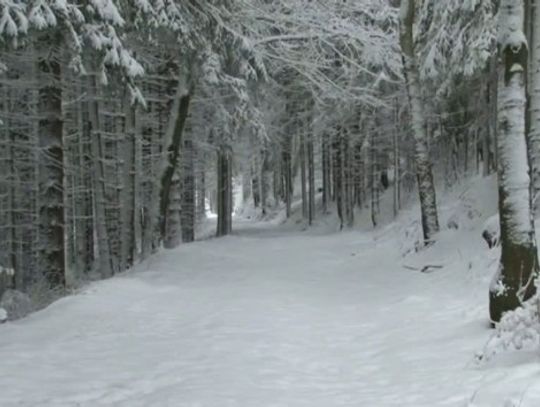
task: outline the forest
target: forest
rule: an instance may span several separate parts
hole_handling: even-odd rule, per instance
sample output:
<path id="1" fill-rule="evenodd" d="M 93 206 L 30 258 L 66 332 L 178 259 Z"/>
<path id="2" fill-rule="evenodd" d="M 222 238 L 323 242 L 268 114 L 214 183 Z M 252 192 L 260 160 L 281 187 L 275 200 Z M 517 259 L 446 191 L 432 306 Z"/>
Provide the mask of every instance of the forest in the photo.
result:
<path id="1" fill-rule="evenodd" d="M 540 402 L 540 282 L 535 223 L 540 211 L 540 0 L 0 0 L 0 365 L 0 406 L 187 406 L 451 406 L 484 407 L 538 406 Z"/>

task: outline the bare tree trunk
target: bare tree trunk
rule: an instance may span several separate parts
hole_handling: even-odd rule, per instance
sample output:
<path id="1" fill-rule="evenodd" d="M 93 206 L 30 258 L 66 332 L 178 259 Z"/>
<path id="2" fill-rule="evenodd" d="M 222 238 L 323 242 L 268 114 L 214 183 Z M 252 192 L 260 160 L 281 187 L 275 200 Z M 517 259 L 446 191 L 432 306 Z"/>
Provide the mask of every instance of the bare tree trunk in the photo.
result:
<path id="1" fill-rule="evenodd" d="M 261 204 L 262 214 L 265 215 L 267 214 L 267 210 L 269 198 L 269 194 L 271 189 L 270 159 L 269 154 L 266 148 L 261 152 L 261 160 L 262 160 L 260 176 L 261 182 L 260 181 L 261 190 L 260 194 L 261 198 Z"/>
<path id="2" fill-rule="evenodd" d="M 135 192 L 134 185 L 136 181 L 135 176 L 135 117 L 136 113 L 135 108 L 126 101 L 125 111 L 126 115 L 125 136 L 123 143 L 123 187 L 121 191 L 121 211 L 122 215 L 121 238 L 121 249 L 120 270 L 125 270 L 133 266 L 134 262 L 135 243 L 134 228 L 133 219 L 134 221 L 134 196 Z"/>
<path id="3" fill-rule="evenodd" d="M 375 130 L 371 129 L 370 134 L 370 150 L 371 156 L 370 165 L 370 170 L 371 178 L 370 176 L 371 206 L 371 216 L 373 227 L 377 227 L 378 223 L 378 178 L 379 180 L 378 171 L 378 166 L 376 150 L 374 143 L 374 131 Z"/>
<path id="4" fill-rule="evenodd" d="M 177 95 L 178 100 L 175 104 L 176 110 L 173 115 L 175 121 L 173 134 L 167 149 L 167 162 L 161 178 L 160 205 L 161 229 L 162 240 L 165 238 L 166 230 L 166 223 L 167 211 L 170 199 L 171 192 L 172 180 L 176 170 L 177 170 L 182 143 L 184 127 L 187 120 L 188 116 L 192 93 L 192 89 L 188 90 L 188 93 L 182 93 L 184 89 L 179 89 L 179 95 Z M 183 88 L 182 83 L 178 86 Z"/>
<path id="5" fill-rule="evenodd" d="M 308 217 L 309 225 L 312 225 L 315 215 L 315 173 L 314 154 L 313 133 L 310 131 L 307 136 L 307 149 L 308 171 L 309 197 L 308 210 Z"/>
<path id="6" fill-rule="evenodd" d="M 199 176 L 196 183 L 197 191 L 197 221 L 203 220 L 206 216 L 206 175 L 204 157 L 203 152 L 198 155 Z"/>
<path id="7" fill-rule="evenodd" d="M 291 141 L 289 135 L 284 135 L 285 139 L 283 143 L 282 159 L 284 184 L 284 198 L 286 206 L 286 215 L 288 219 L 291 214 L 292 195 L 293 191 L 292 178 L 292 171 L 291 148 Z"/>
<path id="8" fill-rule="evenodd" d="M 165 230 L 164 248 L 171 249 L 177 247 L 180 243 L 182 239 L 182 208 L 183 204 L 182 191 L 182 187 L 178 170 L 173 176 L 170 187 L 170 194 L 169 203 L 167 209 L 166 226 L 165 224 L 166 232 Z"/>
<path id="9" fill-rule="evenodd" d="M 231 153 L 224 147 L 220 147 L 217 154 L 217 212 L 218 216 L 217 225 L 217 236 L 220 237 L 230 234 L 232 230 L 232 166 Z"/>
<path id="10" fill-rule="evenodd" d="M 99 108 L 97 96 L 97 88 L 95 75 L 89 76 L 89 90 L 90 94 L 89 111 L 91 130 L 91 148 L 93 163 L 94 209 L 94 218 L 98 252 L 99 268 L 100 273 L 104 278 L 109 277 L 113 274 L 110 249 L 106 221 L 105 203 L 106 199 L 105 172 L 103 161 L 104 158 L 99 119 Z"/>
<path id="11" fill-rule="evenodd" d="M 344 129 L 341 146 L 343 166 L 343 195 L 345 218 L 346 224 L 348 227 L 352 227 L 354 223 L 354 215 L 353 188 L 353 180 L 350 141 L 350 133 L 348 129 Z"/>
<path id="12" fill-rule="evenodd" d="M 540 0 L 528 0 L 531 2 L 530 23 L 530 42 L 529 46 L 531 66 L 530 67 L 530 86 L 529 90 L 530 98 L 529 110 L 530 114 L 529 152 L 531 164 L 533 191 L 533 207 L 537 214 L 540 207 Z"/>
<path id="13" fill-rule="evenodd" d="M 142 187 L 143 183 L 143 160 L 141 124 L 136 114 L 133 119 L 134 125 L 134 163 L 133 206 L 134 210 L 133 214 L 134 244 L 134 251 L 133 256 L 135 262 L 141 258 L 143 250 L 143 221 L 142 217 L 143 211 L 142 203 L 143 199 Z"/>
<path id="14" fill-rule="evenodd" d="M 308 216 L 308 200 L 306 184 L 307 179 L 306 168 L 306 144 L 304 131 L 302 128 L 299 140 L 300 145 L 299 147 L 300 151 L 299 153 L 300 157 L 299 158 L 301 170 L 301 185 L 302 207 L 302 217 L 307 220 Z"/>
<path id="15" fill-rule="evenodd" d="M 363 178 L 362 142 L 357 140 L 354 145 L 353 149 L 354 171 L 354 203 L 358 208 L 362 207 Z"/>
<path id="16" fill-rule="evenodd" d="M 322 188 L 323 211 L 326 213 L 328 210 L 328 206 L 331 200 L 331 179 L 330 168 L 331 164 L 330 153 L 330 146 L 329 137 L 326 133 L 322 135 L 322 142 L 321 146 L 322 152 L 322 179 L 323 183 Z"/>
<path id="17" fill-rule="evenodd" d="M 332 143 L 333 155 L 333 174 L 334 196 L 336 203 L 337 212 L 340 222 L 340 229 L 342 229 L 344 225 L 344 202 L 343 189 L 344 179 L 342 145 L 342 140 L 343 136 L 341 127 L 336 132 Z"/>
<path id="18" fill-rule="evenodd" d="M 398 133 L 399 113 L 399 109 L 396 99 L 395 114 L 395 124 L 393 128 L 393 156 L 394 160 L 393 164 L 394 168 L 393 208 L 394 212 L 394 217 L 398 217 L 397 216 L 401 207 L 401 185 L 400 180 L 401 176 L 400 167 L 400 160 L 399 137 Z"/>
<path id="19" fill-rule="evenodd" d="M 419 73 L 415 54 L 413 34 L 413 28 L 415 16 L 415 0 L 401 0 L 400 33 L 400 43 L 402 51 L 404 71 L 407 82 L 407 86 L 411 110 L 415 144 L 415 155 L 416 171 L 421 211 L 422 224 L 425 244 L 432 243 L 435 234 L 439 231 L 439 225 L 437 209 L 436 196 L 428 145 L 428 137 L 425 126 L 426 122 L 424 114 Z"/>
<path id="20" fill-rule="evenodd" d="M 183 141 L 182 158 L 183 162 L 182 169 L 182 200 L 181 219 L 182 241 L 187 243 L 194 241 L 195 215 L 195 185 L 194 162 L 194 156 L 195 152 L 192 137 L 191 131 L 187 131 Z"/>
<path id="21" fill-rule="evenodd" d="M 39 139 L 39 144 L 41 151 L 39 163 L 39 179 L 40 205 L 39 209 L 42 267 L 44 276 L 52 287 L 64 286 L 66 281 L 66 272 L 64 230 L 65 219 L 64 214 L 64 153 L 62 107 L 62 75 L 58 52 L 52 52 L 46 56 L 40 56 L 38 62 L 38 71 L 40 75 L 38 95 L 39 99 L 38 105 L 39 121 L 38 127 Z M 42 39 L 42 44 L 54 48 L 59 48 L 62 44 L 61 34 L 53 34 Z"/>
<path id="22" fill-rule="evenodd" d="M 500 60 L 499 75 L 499 118 L 498 153 L 499 205 L 501 236 L 501 256 L 499 269 L 490 289 L 490 317 L 493 322 L 498 322 L 506 311 L 513 310 L 535 294 L 534 278 L 538 275 L 538 263 L 532 207 L 526 137 L 526 77 L 528 58 L 528 48 L 525 36 L 521 35 L 524 25 L 524 13 L 522 0 L 502 0 L 499 17 L 499 56 Z"/>

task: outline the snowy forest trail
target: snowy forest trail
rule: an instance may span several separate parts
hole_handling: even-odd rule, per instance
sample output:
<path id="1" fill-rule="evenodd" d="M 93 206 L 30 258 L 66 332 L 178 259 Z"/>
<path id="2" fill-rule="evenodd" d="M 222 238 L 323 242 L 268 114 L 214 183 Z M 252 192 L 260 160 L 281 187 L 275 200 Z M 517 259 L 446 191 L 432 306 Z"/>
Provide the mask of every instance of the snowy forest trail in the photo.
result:
<path id="1" fill-rule="evenodd" d="M 357 233 L 317 234 L 243 223 L 232 237 L 199 242 L 161 253 L 129 273 L 91 285 L 83 293 L 60 300 L 48 308 L 21 321 L 0 326 L 0 406 L 126 406 L 216 407 L 373 406 L 496 406 L 489 397 L 483 405 L 477 391 L 500 383 L 501 373 L 497 369 L 488 371 L 472 366 L 473 356 L 489 335 L 484 322 L 485 301 L 477 299 L 480 287 L 445 273 L 420 274 L 404 269 L 393 237 Z"/>

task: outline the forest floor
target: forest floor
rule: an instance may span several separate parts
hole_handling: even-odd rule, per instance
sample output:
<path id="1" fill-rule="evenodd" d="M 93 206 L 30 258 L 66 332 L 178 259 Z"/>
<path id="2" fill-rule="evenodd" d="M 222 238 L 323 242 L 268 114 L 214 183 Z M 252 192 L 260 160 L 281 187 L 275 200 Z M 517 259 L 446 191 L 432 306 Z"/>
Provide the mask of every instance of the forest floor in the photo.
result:
<path id="1" fill-rule="evenodd" d="M 80 294 L 67 297 L 27 318 L 0 326 L 0 407 L 84 406 L 161 407 L 275 407 L 402 406 L 537 407 L 540 403 L 540 362 L 533 352 L 506 355 L 479 367 L 473 360 L 491 335 L 487 319 L 488 265 L 494 262 L 475 230 L 443 232 L 438 243 L 430 249 L 403 256 L 403 235 L 392 225 L 374 232 L 330 232 L 317 228 L 308 232 L 293 226 L 239 222 L 234 236 L 203 241 L 160 253 L 131 272 L 87 287 Z M 443 267 L 426 274 L 412 269 L 436 263 Z"/>

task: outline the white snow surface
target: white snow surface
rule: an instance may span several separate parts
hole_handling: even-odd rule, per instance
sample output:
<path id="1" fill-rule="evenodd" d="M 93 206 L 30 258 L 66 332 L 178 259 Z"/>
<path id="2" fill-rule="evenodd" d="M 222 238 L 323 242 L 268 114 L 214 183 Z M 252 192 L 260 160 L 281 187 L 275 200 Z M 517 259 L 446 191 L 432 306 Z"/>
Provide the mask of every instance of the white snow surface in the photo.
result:
<path id="1" fill-rule="evenodd" d="M 88 286 L 82 293 L 63 299 L 25 319 L 0 325 L 0 407 L 61 406 L 178 407 L 283 407 L 399 406 L 536 407 L 540 404 L 540 362 L 538 352 L 507 353 L 481 366 L 474 363 L 475 352 L 480 351 L 491 335 L 487 317 L 488 284 L 498 257 L 497 249 L 488 251 L 480 235 L 483 219 L 478 219 L 478 227 L 444 231 L 431 249 L 402 257 L 403 226 L 398 222 L 376 231 L 329 232 L 323 228 L 301 231 L 295 226 L 237 222 L 235 236 L 194 243 L 161 253 L 129 273 Z M 427 264 L 440 264 L 444 268 L 423 274 L 403 266 L 420 267 Z"/>

